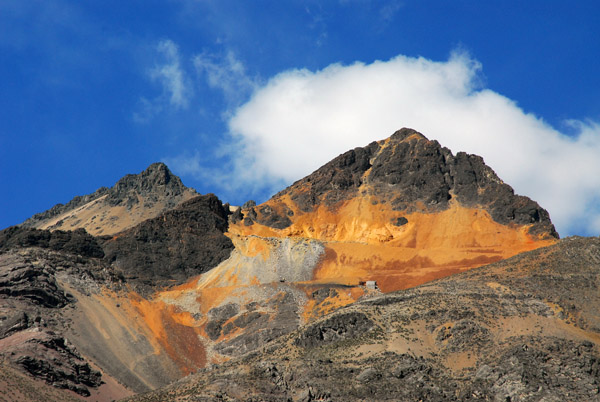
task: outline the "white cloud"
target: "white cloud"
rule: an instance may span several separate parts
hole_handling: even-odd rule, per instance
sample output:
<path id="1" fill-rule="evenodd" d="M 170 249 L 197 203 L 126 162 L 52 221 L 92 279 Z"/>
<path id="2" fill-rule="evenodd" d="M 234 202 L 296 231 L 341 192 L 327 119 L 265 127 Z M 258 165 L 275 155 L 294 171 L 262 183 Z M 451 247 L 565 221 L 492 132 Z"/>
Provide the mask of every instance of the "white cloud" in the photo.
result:
<path id="1" fill-rule="evenodd" d="M 387 61 L 346 65 L 334 64 L 320 71 L 291 70 L 280 73 L 256 90 L 249 101 L 237 109 L 229 121 L 230 133 L 243 151 L 234 153 L 235 177 L 240 187 L 264 181 L 290 183 L 306 175 L 342 152 L 388 136 L 401 127 L 410 127 L 450 148 L 453 152 L 464 151 L 481 155 L 500 177 L 515 188 L 517 193 L 529 196 L 548 209 L 561 235 L 576 233 L 599 234 L 600 227 L 600 126 L 593 122 L 571 121 L 571 126 L 577 135 L 567 136 L 534 115 L 523 111 L 515 102 L 479 85 L 480 64 L 464 54 L 454 54 L 447 62 L 435 62 L 427 59 L 399 56 Z M 215 81 L 225 92 L 234 90 L 232 82 L 215 72 Z"/>
<path id="2" fill-rule="evenodd" d="M 140 97 L 136 110 L 133 114 L 133 120 L 138 123 L 147 123 L 156 115 L 162 111 L 163 107 L 159 102 L 155 101 L 151 101 L 144 97 Z"/>
<path id="3" fill-rule="evenodd" d="M 161 88 L 161 94 L 151 99 L 144 97 L 140 97 L 136 110 L 133 114 L 133 120 L 138 123 L 147 123 L 157 115 L 166 110 L 172 109 L 179 110 L 187 109 L 190 101 L 193 95 L 193 89 L 191 84 L 184 69 L 181 65 L 181 59 L 177 45 L 171 40 L 166 39 L 159 42 L 155 49 L 158 54 L 161 58 L 161 62 L 155 65 L 147 72 L 149 79 L 159 84 Z"/>
<path id="4" fill-rule="evenodd" d="M 204 52 L 194 57 L 193 62 L 199 74 L 206 74 L 206 79 L 209 86 L 214 89 L 218 89 L 222 91 L 227 101 L 231 103 L 238 104 L 242 101 L 247 99 L 247 97 L 257 86 L 256 80 L 248 76 L 244 65 L 235 55 L 233 51 L 227 50 L 224 55 L 220 55 Z"/>
<path id="5" fill-rule="evenodd" d="M 176 44 L 170 40 L 163 40 L 157 45 L 157 50 L 164 58 L 164 63 L 156 66 L 150 71 L 150 75 L 153 80 L 160 82 L 171 106 L 178 108 L 184 108 L 188 106 L 188 101 L 191 94 L 191 88 L 186 82 L 186 78 L 180 64 L 180 57 Z"/>
<path id="6" fill-rule="evenodd" d="M 380 12 L 381 17 L 383 21 L 389 22 L 393 20 L 397 12 L 402 8 L 404 4 L 401 2 L 396 0 L 388 3 L 381 7 Z"/>

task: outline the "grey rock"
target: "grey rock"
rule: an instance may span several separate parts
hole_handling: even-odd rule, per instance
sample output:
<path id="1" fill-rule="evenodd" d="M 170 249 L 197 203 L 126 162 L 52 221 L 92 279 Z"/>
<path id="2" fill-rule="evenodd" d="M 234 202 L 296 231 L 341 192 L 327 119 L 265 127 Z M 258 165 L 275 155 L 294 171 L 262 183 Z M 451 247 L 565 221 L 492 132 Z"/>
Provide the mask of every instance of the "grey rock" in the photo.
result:
<path id="1" fill-rule="evenodd" d="M 336 315 L 314 324 L 305 329 L 295 340 L 295 345 L 305 347 L 318 347 L 330 343 L 359 337 L 372 328 L 374 324 L 365 314 L 357 312 L 351 312 L 339 315 Z"/>
<path id="2" fill-rule="evenodd" d="M 377 371 L 373 368 L 370 367 L 365 369 L 356 377 L 357 381 L 364 383 L 368 383 L 372 381 L 378 377 L 378 375 Z"/>

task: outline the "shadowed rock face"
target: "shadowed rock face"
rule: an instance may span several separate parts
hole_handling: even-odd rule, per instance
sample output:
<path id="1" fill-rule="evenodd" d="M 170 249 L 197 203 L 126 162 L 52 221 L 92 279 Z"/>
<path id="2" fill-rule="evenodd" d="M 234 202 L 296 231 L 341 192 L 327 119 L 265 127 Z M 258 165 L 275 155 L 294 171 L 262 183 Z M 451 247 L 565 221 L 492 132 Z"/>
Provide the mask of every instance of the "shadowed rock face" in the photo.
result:
<path id="1" fill-rule="evenodd" d="M 153 289 L 181 283 L 214 267 L 227 258 L 233 248 L 231 240 L 224 235 L 228 227 L 227 219 L 228 213 L 219 199 L 212 193 L 194 198 L 154 219 L 150 219 L 105 241 L 103 245 L 106 260 L 122 272 L 129 283 L 140 285 L 144 288 Z"/>
<path id="2" fill-rule="evenodd" d="M 74 231 L 63 231 L 59 230 L 51 231 L 15 226 L 6 229 L 0 232 L 0 251 L 7 251 L 14 248 L 21 248 L 34 247 L 47 248 L 56 251 L 62 251 L 72 254 L 95 258 L 103 258 L 104 252 L 94 237 L 90 235 L 83 229 L 78 229 Z"/>
<path id="3" fill-rule="evenodd" d="M 98 388 L 102 383 L 100 372 L 92 368 L 64 338 L 56 336 L 48 336 L 30 339 L 26 354 L 15 359 L 16 363 L 29 373 L 35 377 L 44 379 L 48 383 L 58 388 L 69 389 L 83 396 L 90 396 L 89 388 Z"/>
<path id="4" fill-rule="evenodd" d="M 515 195 L 511 187 L 500 180 L 491 168 L 486 165 L 481 157 L 460 152 L 456 156 L 436 141 L 430 141 L 421 134 L 411 129 L 402 128 L 385 141 L 374 142 L 363 148 L 356 148 L 337 157 L 313 173 L 274 196 L 274 201 L 288 194 L 303 212 L 311 212 L 319 205 L 323 204 L 333 208 L 340 202 L 365 194 L 373 196 L 381 203 L 391 203 L 394 210 L 409 212 L 437 212 L 447 209 L 451 199 L 456 198 L 462 206 L 486 209 L 495 221 L 502 224 L 533 225 L 529 232 L 534 235 L 542 235 L 559 238 L 549 218 L 549 214 L 535 202 L 526 197 Z M 280 229 L 290 219 L 274 219 L 272 210 L 267 214 L 261 213 L 255 220 L 267 226 L 274 221 Z"/>
<path id="5" fill-rule="evenodd" d="M 37 253 L 55 252 L 62 264 L 64 270 L 68 270 L 77 264 L 72 261 L 85 261 L 89 259 L 94 261 L 104 256 L 104 252 L 94 237 L 90 236 L 83 228 L 72 232 L 40 230 L 14 226 L 0 232 L 0 295 L 5 295 L 12 298 L 26 300 L 36 305 L 51 308 L 61 308 L 73 301 L 59 286 L 55 278 L 55 270 L 45 266 L 39 267 L 26 260 L 14 257 L 14 252 L 21 250 L 26 253 L 30 250 L 43 249 Z M 112 273 L 103 273 L 99 267 L 93 271 L 86 270 L 85 275 L 101 278 L 111 277 Z"/>
<path id="6" fill-rule="evenodd" d="M 34 304 L 49 308 L 62 307 L 68 304 L 69 300 L 63 291 L 59 288 L 53 275 L 47 270 L 42 270 L 28 264 L 14 265 L 0 273 L 0 294 L 15 298 L 20 298 L 28 300 Z"/>

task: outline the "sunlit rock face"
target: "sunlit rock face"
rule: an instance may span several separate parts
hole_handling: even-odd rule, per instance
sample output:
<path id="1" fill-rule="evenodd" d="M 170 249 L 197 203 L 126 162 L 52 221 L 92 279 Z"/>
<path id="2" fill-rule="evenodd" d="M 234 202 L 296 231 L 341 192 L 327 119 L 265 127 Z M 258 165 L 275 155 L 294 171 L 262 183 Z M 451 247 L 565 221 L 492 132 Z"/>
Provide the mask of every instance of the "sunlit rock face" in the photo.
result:
<path id="1" fill-rule="evenodd" d="M 460 153 L 456 155 L 412 129 L 402 129 L 387 139 L 346 152 L 260 205 L 250 202 L 238 209 L 224 205 L 214 194 L 199 195 L 187 187 L 162 164 L 154 164 L 138 175 L 127 175 L 110 189 L 104 188 L 33 217 L 20 226 L 0 232 L 0 262 L 6 260 L 6 278 L 12 278 L 23 267 L 26 277 L 1 283 L 0 311 L 6 318 L 0 326 L 0 342 L 43 362 L 41 347 L 49 339 L 74 357 L 64 364 L 86 369 L 80 379 L 52 383 L 108 399 L 161 387 L 211 364 L 220 364 L 253 351 L 301 327 L 308 328 L 294 347 L 309 348 L 322 341 L 333 343 L 378 328 L 377 320 L 353 313 L 329 319 L 329 315 L 346 306 L 391 292 L 409 288 L 558 242 L 558 236 L 545 210 L 529 198 L 517 195 L 477 156 Z M 32 343 L 29 332 L 41 326 L 41 314 L 49 317 L 41 334 L 46 338 Z M 453 328 L 465 328 L 486 335 L 483 327 L 463 321 Z M 34 371 L 32 362 L 19 366 Z"/>
<path id="2" fill-rule="evenodd" d="M 453 400 L 526 401 L 551 400 L 598 400 L 598 378 L 600 371 L 599 337 L 600 319 L 597 314 L 600 303 L 600 237 L 564 239 L 550 246 L 523 253 L 505 260 L 409 289 L 367 297 L 311 322 L 253 352 L 208 369 L 149 394 L 135 396 L 127 400 L 132 402 L 218 400 L 258 400 L 281 401 L 294 400 L 351 401 L 414 400 L 449 401 Z"/>
<path id="3" fill-rule="evenodd" d="M 82 228 L 92 235 L 111 235 L 132 227 L 148 219 L 153 218 L 167 211 L 197 195 L 196 191 L 183 185 L 180 179 L 171 172 L 164 163 L 154 163 L 141 173 L 126 175 L 111 188 L 102 187 L 95 192 L 84 196 L 78 196 L 66 204 L 58 204 L 47 211 L 37 214 L 25 221 L 22 225 L 26 227 L 56 230 L 73 230 Z"/>
<path id="4" fill-rule="evenodd" d="M 181 289 L 162 293 L 161 297 L 189 311 L 199 310 L 198 323 L 204 330 L 209 358 L 216 362 L 244 353 L 279 334 L 288 332 L 296 326 L 308 323 L 374 292 L 387 292 L 408 288 L 510 257 L 516 254 L 556 243 L 558 237 L 546 211 L 527 197 L 519 196 L 476 156 L 460 153 L 456 155 L 414 130 L 402 129 L 389 138 L 343 154 L 260 205 L 248 202 L 230 216 L 227 235 L 236 246 L 230 257 Z M 228 316 L 216 318 L 209 312 L 225 308 L 232 313 Z M 376 290 L 365 286 L 369 281 L 375 281 Z"/>
<path id="5" fill-rule="evenodd" d="M 477 156 L 460 153 L 453 155 L 448 149 L 410 129 L 401 129 L 388 139 L 346 152 L 303 179 L 277 194 L 264 204 L 243 209 L 241 215 L 230 228 L 230 233 L 243 236 L 307 238 L 321 241 L 325 249 L 323 257 L 313 272 L 313 280 L 347 284 L 376 280 L 383 291 L 390 291 L 409 287 L 471 268 L 506 258 L 518 253 L 554 243 L 558 237 L 546 210 L 527 197 L 517 195 Z"/>

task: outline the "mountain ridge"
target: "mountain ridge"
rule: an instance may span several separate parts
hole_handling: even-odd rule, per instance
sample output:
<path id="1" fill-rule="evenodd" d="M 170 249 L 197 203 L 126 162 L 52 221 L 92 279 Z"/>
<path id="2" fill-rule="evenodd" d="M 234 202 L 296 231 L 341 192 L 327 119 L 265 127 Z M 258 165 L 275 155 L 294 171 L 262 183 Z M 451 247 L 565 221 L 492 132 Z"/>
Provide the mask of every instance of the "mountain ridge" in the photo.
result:
<path id="1" fill-rule="evenodd" d="M 388 139 L 374 142 L 363 148 L 355 148 L 337 157 L 314 172 L 273 196 L 272 201 L 287 195 L 298 204 L 302 211 L 309 212 L 322 202 L 331 207 L 348 197 L 347 192 L 354 193 L 362 191 L 384 197 L 378 202 L 391 202 L 393 210 L 409 212 L 436 212 L 446 209 L 450 200 L 456 198 L 460 203 L 470 207 L 482 207 L 487 210 L 495 221 L 504 224 L 535 224 L 532 233 L 558 238 L 558 234 L 551 223 L 547 211 L 527 197 L 515 195 L 513 189 L 502 181 L 480 156 L 459 152 L 455 155 L 436 141 L 430 141 L 422 134 L 412 129 L 404 128 L 397 131 Z"/>
<path id="2" fill-rule="evenodd" d="M 264 237 L 303 237 L 324 242 L 327 250 L 324 259 L 315 271 L 314 279 L 336 281 L 350 285 L 374 279 L 384 291 L 398 290 L 501 259 L 555 242 L 558 236 L 546 210 L 527 197 L 519 196 L 476 156 L 459 153 L 455 156 L 447 149 L 414 130 L 403 128 L 387 139 L 348 151 L 275 195 L 263 204 L 244 206 L 234 214 L 229 232 L 242 237 L 256 235 Z"/>
<path id="3" fill-rule="evenodd" d="M 267 400 L 330 400 L 333 396 L 369 399 L 365 389 L 349 395 L 318 381 L 309 386 L 310 376 L 328 372 L 336 379 L 336 371 L 321 365 L 331 363 L 313 359 L 313 351 L 352 347 L 355 338 L 374 333 L 398 326 L 391 311 L 384 318 L 370 311 L 414 300 L 415 311 L 424 310 L 422 320 L 431 320 L 432 302 L 426 297 L 405 297 L 423 289 L 444 289 L 435 300 L 451 300 L 451 289 L 465 289 L 461 297 L 475 304 L 484 299 L 486 306 L 512 287 L 519 291 L 502 302 L 514 303 L 513 309 L 541 309 L 543 315 L 531 315 L 533 322 L 542 322 L 555 306 L 569 307 L 565 298 L 540 307 L 547 293 L 537 292 L 534 301 L 519 284 L 508 284 L 492 275 L 485 283 L 463 284 L 471 270 L 487 264 L 519 260 L 520 253 L 553 248 L 573 253 L 569 240 L 559 240 L 547 211 L 527 197 L 517 195 L 477 155 L 455 154 L 412 129 L 404 128 L 388 138 L 344 153 L 259 205 L 250 202 L 233 209 L 212 194 L 199 195 L 184 185 L 164 164 L 154 164 L 140 174 L 123 176 L 113 187 L 84 196 L 24 224 L 0 231 L 0 354 L 14 367 L 44 379 L 50 384 L 107 399 L 154 390 L 209 366 L 206 376 L 218 382 L 201 385 L 206 400 L 218 400 L 220 394 L 235 399 L 260 398 Z M 350 359 L 362 369 L 354 384 L 366 384 L 372 395 L 378 395 L 379 383 L 396 364 L 406 364 L 407 373 L 443 373 L 450 357 L 455 358 L 458 370 L 470 366 L 478 350 L 465 348 L 463 335 L 470 334 L 477 344 L 486 345 L 493 330 L 488 309 L 471 320 L 444 312 L 439 317 L 453 323 L 410 327 L 418 337 L 400 347 L 397 338 L 387 340 L 391 348 L 368 351 L 368 360 Z M 309 358 L 311 370 L 298 365 L 295 353 L 286 356 L 300 376 L 294 381 L 282 367 L 280 342 L 288 342 L 284 348 Z M 451 395 L 445 384 L 425 380 L 403 384 L 424 387 L 435 397 Z M 245 385 L 233 394 L 217 385 L 237 377 Z M 88 364 L 94 381 L 67 371 Z M 418 338 L 431 343 L 434 354 L 419 354 Z M 276 366 L 246 365 L 247 359 L 274 360 Z M 588 322 L 594 321 L 592 310 L 582 307 L 577 295 L 577 307 Z M 576 343 L 571 346 L 593 359 L 594 349 Z M 577 331 L 570 327 L 566 333 L 555 333 L 562 344 Z M 263 370 L 276 378 L 275 388 L 263 381 Z M 458 387 L 466 386 L 453 376 L 441 376 Z M 70 359 L 56 357 L 64 343 Z M 20 358 L 34 359 L 35 366 L 19 365 Z M 237 364 L 243 372 L 232 375 L 226 371 Z M 530 284 L 540 279 L 539 273 L 524 280 Z M 579 282 L 570 273 L 561 281 Z M 344 368 L 342 379 L 356 377 Z M 560 325 L 573 325 L 570 321 L 551 321 Z M 400 320 L 410 324 L 413 313 Z M 326 359 L 345 365 L 332 355 Z M 256 381 L 244 376 L 256 372 Z M 407 377 L 401 368 L 397 378 Z M 588 298 L 582 287 L 576 291 Z"/>
<path id="4" fill-rule="evenodd" d="M 110 235 L 135 225 L 146 219 L 155 217 L 164 212 L 197 195 L 196 191 L 183 185 L 179 177 L 173 174 L 163 162 L 157 162 L 152 164 L 139 174 L 129 174 L 122 177 L 112 188 L 102 187 L 93 193 L 82 196 L 76 196 L 66 204 L 58 204 L 46 211 L 36 214 L 22 223 L 21 226 L 42 229 L 55 229 L 70 230 L 84 227 L 91 235 Z"/>

